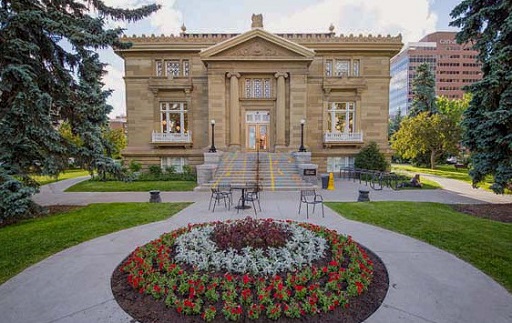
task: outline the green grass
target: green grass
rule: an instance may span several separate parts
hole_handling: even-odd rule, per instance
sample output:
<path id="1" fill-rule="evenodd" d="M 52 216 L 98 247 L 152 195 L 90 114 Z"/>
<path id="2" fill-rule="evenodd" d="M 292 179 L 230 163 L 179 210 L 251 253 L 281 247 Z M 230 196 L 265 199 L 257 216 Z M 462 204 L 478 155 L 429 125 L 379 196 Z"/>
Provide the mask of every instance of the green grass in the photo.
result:
<path id="1" fill-rule="evenodd" d="M 392 164 L 392 171 L 405 171 L 413 173 L 420 173 L 434 175 L 447 178 L 463 181 L 472 184 L 472 180 L 468 173 L 468 169 L 457 169 L 452 165 L 440 165 L 436 166 L 433 170 L 429 168 L 423 167 L 416 167 L 411 165 L 405 164 Z M 488 177 L 485 182 L 480 183 L 479 187 L 490 191 L 490 187 L 492 184 L 492 178 Z"/>
<path id="2" fill-rule="evenodd" d="M 67 189 L 66 192 L 130 192 L 137 191 L 137 192 L 154 190 L 167 191 L 192 191 L 198 185 L 193 181 L 135 181 L 131 182 L 113 181 L 104 181 L 106 182 L 88 180 L 76 184 Z"/>
<path id="3" fill-rule="evenodd" d="M 88 240 L 107 234 L 139 225 L 166 219 L 188 206 L 191 203 L 109 203 L 107 204 L 94 204 L 68 212 L 35 219 L 26 220 L 14 225 L 0 228 L 0 284 L 12 277 L 26 268 L 62 250 Z"/>
<path id="4" fill-rule="evenodd" d="M 73 178 L 90 175 L 89 174 L 89 172 L 85 170 L 79 169 L 74 169 L 70 170 L 67 170 L 59 175 L 58 177 L 44 176 L 36 176 L 38 175 L 31 176 L 33 179 L 37 181 L 40 185 L 44 185 L 63 180 Z"/>
<path id="5" fill-rule="evenodd" d="M 492 277 L 510 291 L 512 291 L 512 243 L 512 224 L 493 221 L 475 217 L 454 211 L 450 206 L 436 203 L 392 202 L 371 202 L 367 203 L 325 203 L 340 214 L 349 219 L 371 224 L 410 236 L 447 251 L 472 264 Z"/>

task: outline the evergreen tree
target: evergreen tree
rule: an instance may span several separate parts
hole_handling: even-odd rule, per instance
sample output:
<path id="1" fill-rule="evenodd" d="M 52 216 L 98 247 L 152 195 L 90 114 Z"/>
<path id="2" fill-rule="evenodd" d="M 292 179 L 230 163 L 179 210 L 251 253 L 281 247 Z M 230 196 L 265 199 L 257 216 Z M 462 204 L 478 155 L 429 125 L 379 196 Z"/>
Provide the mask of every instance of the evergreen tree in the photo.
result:
<path id="1" fill-rule="evenodd" d="M 397 132 L 400 128 L 400 125 L 403 119 L 403 117 L 401 114 L 401 109 L 399 108 L 396 115 L 395 115 L 389 120 L 388 133 L 388 140 L 390 140 L 393 134 Z"/>
<path id="2" fill-rule="evenodd" d="M 111 92 L 102 90 L 101 76 L 106 72 L 95 50 L 111 47 L 127 48 L 131 45 L 119 40 L 123 30 L 119 28 L 109 29 L 105 27 L 106 19 L 134 21 L 144 18 L 158 9 L 158 5 L 150 5 L 132 10 L 117 9 L 107 6 L 100 0 L 42 0 L 36 1 L 0 0 L 0 221 L 26 214 L 31 205 L 29 196 L 37 191 L 37 183 L 30 179 L 30 174 L 56 175 L 66 167 L 69 157 L 73 157 L 83 167 L 92 171 L 98 168 L 116 170 L 111 161 L 103 156 L 105 141 L 100 130 L 107 122 L 107 115 L 112 109 L 105 101 Z M 58 125 L 63 122 L 70 124 L 72 134 L 79 137 L 81 146 L 61 136 Z"/>
<path id="3" fill-rule="evenodd" d="M 413 117 L 417 115 L 422 112 L 427 112 L 436 113 L 436 107 L 435 103 L 436 99 L 435 94 L 435 79 L 430 69 L 430 64 L 424 63 L 417 67 L 415 76 L 413 80 L 413 85 L 412 89 L 413 95 L 413 99 L 411 108 L 408 114 L 409 116 Z"/>
<path id="4" fill-rule="evenodd" d="M 384 171 L 389 167 L 388 163 L 385 158 L 385 157 L 380 151 L 376 142 L 373 141 L 361 149 L 359 153 L 355 156 L 354 165 L 357 168 L 363 169 Z"/>
<path id="5" fill-rule="evenodd" d="M 503 193 L 506 187 L 512 188 L 512 37 L 512 4 L 510 0 L 464 0 L 452 10 L 451 17 L 455 19 L 449 24 L 461 28 L 456 37 L 458 44 L 473 44 L 473 48 L 479 52 L 478 59 L 482 64 L 483 79 L 467 87 L 472 96 L 469 108 L 465 111 L 463 123 L 464 129 L 463 143 L 471 151 L 472 167 L 470 172 L 475 186 L 489 175 L 493 176 L 494 184 L 490 187 L 497 193 Z"/>

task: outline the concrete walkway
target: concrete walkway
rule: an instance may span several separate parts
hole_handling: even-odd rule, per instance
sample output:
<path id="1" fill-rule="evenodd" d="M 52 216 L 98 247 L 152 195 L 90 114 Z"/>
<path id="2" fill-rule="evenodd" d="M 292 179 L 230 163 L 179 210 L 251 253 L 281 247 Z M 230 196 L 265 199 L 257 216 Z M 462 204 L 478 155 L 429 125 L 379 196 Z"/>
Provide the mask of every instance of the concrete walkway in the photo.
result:
<path id="1" fill-rule="evenodd" d="M 213 213 L 208 211 L 208 193 L 163 193 L 163 201 L 185 200 L 197 202 L 169 219 L 106 235 L 60 252 L 29 268 L 0 286 L 0 300 L 1 322 L 45 323 L 54 322 L 132 322 L 131 318 L 117 305 L 110 289 L 110 276 L 117 265 L 137 246 L 144 244 L 164 233 L 192 222 L 202 222 L 215 220 L 236 219 L 255 215 L 251 209 L 237 215 L 236 211 L 219 208 Z M 308 221 L 354 236 L 355 240 L 374 251 L 384 262 L 388 270 L 390 281 L 390 287 L 383 304 L 366 322 L 512 322 L 512 295 L 501 286 L 472 266 L 450 254 L 417 240 L 376 227 L 344 219 L 326 207 L 324 219 L 318 210 Z M 54 197 L 62 204 L 86 204 L 92 202 L 123 201 L 147 201 L 150 194 L 126 193 L 62 193 L 65 182 L 44 189 L 36 198 L 38 202 L 49 205 Z M 459 203 L 476 203 L 489 202 L 481 198 L 444 190 L 428 191 L 374 191 L 370 190 L 370 197 L 374 200 L 402 200 L 433 201 Z M 305 213 L 297 214 L 299 192 L 262 192 L 262 217 L 306 221 Z M 360 183 L 337 180 L 335 191 L 321 191 L 327 200 L 355 201 Z"/>

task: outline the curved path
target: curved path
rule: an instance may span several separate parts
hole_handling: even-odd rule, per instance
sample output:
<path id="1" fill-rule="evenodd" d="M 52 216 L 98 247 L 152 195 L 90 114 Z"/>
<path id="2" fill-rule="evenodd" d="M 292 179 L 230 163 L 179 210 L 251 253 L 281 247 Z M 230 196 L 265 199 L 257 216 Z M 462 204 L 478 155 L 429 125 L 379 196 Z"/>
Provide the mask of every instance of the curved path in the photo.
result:
<path id="1" fill-rule="evenodd" d="M 169 193 L 164 196 L 168 200 L 188 198 L 197 202 L 171 218 L 104 236 L 81 244 L 58 253 L 29 268 L 0 286 L 0 300 L 1 322 L 47 323 L 52 322 L 134 322 L 117 304 L 110 289 L 110 276 L 117 265 L 136 247 L 156 238 L 161 234 L 193 222 L 243 218 L 254 214 L 251 209 L 239 214 L 219 208 L 214 213 L 207 211 L 209 193 Z M 374 251 L 384 262 L 389 272 L 390 288 L 382 306 L 366 322 L 512 322 L 512 295 L 501 286 L 472 266 L 450 254 L 417 240 L 376 227 L 345 219 L 326 207 L 324 219 L 318 212 L 310 217 L 309 221 L 352 235 L 354 239 Z M 263 212 L 258 216 L 306 221 L 305 214 L 297 215 L 298 201 L 298 192 L 264 192 L 262 198 Z M 371 197 L 377 199 L 389 199 L 406 196 L 393 194 L 405 193 L 410 201 L 414 196 L 422 200 L 428 195 L 431 199 L 449 198 L 458 203 L 475 203 L 479 200 L 444 191 L 433 193 L 413 191 L 405 192 L 371 191 Z M 337 182 L 337 191 L 323 191 L 332 200 L 353 200 L 360 185 L 346 181 Z M 129 197 L 130 195 L 102 194 L 116 199 Z M 47 194 L 56 196 L 67 195 L 57 190 Z M 78 196 L 68 198 L 70 202 L 78 201 Z M 131 195 L 135 200 L 143 196 Z M 82 197 L 79 201 L 86 202 L 86 198 Z"/>

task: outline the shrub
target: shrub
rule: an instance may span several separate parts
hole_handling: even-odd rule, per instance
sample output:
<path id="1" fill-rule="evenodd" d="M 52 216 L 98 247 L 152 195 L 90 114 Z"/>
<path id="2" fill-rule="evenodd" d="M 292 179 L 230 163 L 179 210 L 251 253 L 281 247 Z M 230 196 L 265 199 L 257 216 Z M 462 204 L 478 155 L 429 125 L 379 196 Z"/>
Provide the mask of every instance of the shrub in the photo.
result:
<path id="1" fill-rule="evenodd" d="M 147 169 L 149 169 L 149 173 L 154 176 L 158 176 L 162 175 L 162 170 L 160 166 L 156 165 L 152 165 Z"/>
<path id="2" fill-rule="evenodd" d="M 380 152 L 378 147 L 376 143 L 372 141 L 369 144 L 362 148 L 360 152 L 356 155 L 354 165 L 357 168 L 373 170 L 385 171 L 388 167 L 388 163 L 386 160 L 384 155 Z"/>
<path id="3" fill-rule="evenodd" d="M 141 163 L 134 161 L 136 160 L 131 160 L 129 165 L 129 169 L 133 172 L 138 172 L 140 171 L 142 167 Z"/>

